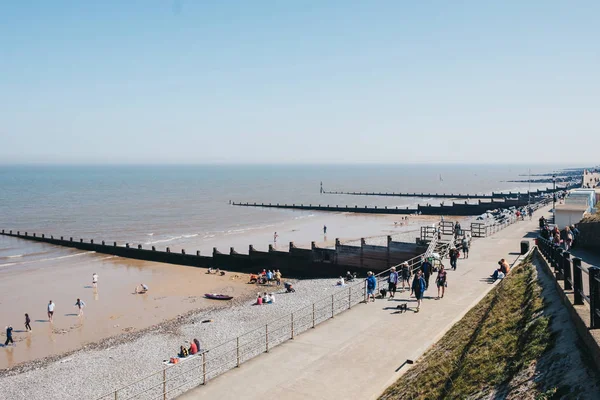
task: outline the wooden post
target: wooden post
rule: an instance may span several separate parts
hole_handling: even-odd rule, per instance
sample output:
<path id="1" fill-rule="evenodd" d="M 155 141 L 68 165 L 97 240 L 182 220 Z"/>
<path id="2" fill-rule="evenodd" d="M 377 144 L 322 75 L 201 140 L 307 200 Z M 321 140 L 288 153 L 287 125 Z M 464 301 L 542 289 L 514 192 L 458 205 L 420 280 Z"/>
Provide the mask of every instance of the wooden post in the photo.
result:
<path id="1" fill-rule="evenodd" d="M 268 330 L 268 324 L 266 324 L 265 327 L 266 331 L 265 329 L 266 335 L 265 334 L 266 341 L 266 352 L 269 352 L 269 347 Z"/>
<path id="2" fill-rule="evenodd" d="M 237 367 L 241 366 L 240 365 L 240 354 L 239 339 L 239 335 L 236 340 L 236 344 L 237 360 Z"/>
<path id="3" fill-rule="evenodd" d="M 118 400 L 117 394 L 117 390 L 115 390 L 114 395 L 114 400 Z"/>
<path id="4" fill-rule="evenodd" d="M 166 368 L 164 368 L 163 371 L 163 400 L 166 400 L 167 395 L 166 386 Z"/>
<path id="5" fill-rule="evenodd" d="M 294 315 L 295 314 L 291 313 L 291 339 L 294 339 Z"/>
<path id="6" fill-rule="evenodd" d="M 590 328 L 595 329 L 600 327 L 600 318 L 597 313 L 597 310 L 600 305 L 600 301 L 599 285 L 596 279 L 600 276 L 600 267 L 591 266 L 588 270 L 589 274 L 590 306 Z"/>
<path id="7" fill-rule="evenodd" d="M 572 262 L 573 262 L 574 294 L 574 305 L 583 305 L 584 303 L 583 298 L 581 292 L 583 289 L 583 283 L 581 265 L 581 258 L 575 257 Z"/>
<path id="8" fill-rule="evenodd" d="M 563 251 L 562 263 L 562 267 L 564 279 L 564 290 L 571 290 L 573 289 L 572 285 L 571 262 L 570 256 L 570 252 L 566 251 L 564 253 Z"/>
<path id="9" fill-rule="evenodd" d="M 313 302 L 312 309 L 312 327 L 314 330 L 315 326 L 315 305 Z"/>
<path id="10" fill-rule="evenodd" d="M 206 383 L 206 352 L 205 350 L 202 354 L 202 358 L 203 376 L 203 385 L 207 384 Z"/>

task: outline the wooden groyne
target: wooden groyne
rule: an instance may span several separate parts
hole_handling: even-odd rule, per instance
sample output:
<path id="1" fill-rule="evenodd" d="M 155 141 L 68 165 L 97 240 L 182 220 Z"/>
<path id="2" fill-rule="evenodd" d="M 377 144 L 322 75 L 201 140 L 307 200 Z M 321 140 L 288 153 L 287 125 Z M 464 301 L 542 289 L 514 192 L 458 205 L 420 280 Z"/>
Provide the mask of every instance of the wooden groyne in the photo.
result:
<path id="1" fill-rule="evenodd" d="M 426 243 L 414 243 L 394 242 L 389 235 L 387 239 L 387 246 L 379 246 L 367 245 L 362 238 L 360 246 L 343 245 L 336 239 L 334 248 L 319 248 L 313 241 L 310 248 L 297 248 L 292 241 L 286 251 L 280 251 L 269 245 L 268 251 L 258 251 L 250 244 L 248 254 L 237 253 L 232 246 L 229 253 L 221 253 L 214 247 L 211 256 L 201 255 L 199 251 L 189 253 L 184 250 L 177 252 L 171 252 L 169 247 L 162 251 L 153 246 L 147 250 L 140 245 L 120 244 L 112 242 L 79 239 L 41 235 L 35 233 L 7 231 L 3 229 L 1 235 L 39 242 L 128 258 L 196 267 L 209 268 L 217 268 L 228 271 L 244 273 L 256 273 L 264 269 L 279 269 L 285 277 L 310 278 L 328 278 L 345 275 L 348 270 L 363 275 L 369 270 L 382 271 L 423 253 L 427 247 Z"/>
<path id="2" fill-rule="evenodd" d="M 548 189 L 532 191 L 523 193 L 519 192 L 493 192 L 490 194 L 482 194 L 476 193 L 472 194 L 450 193 L 419 193 L 415 192 L 411 193 L 387 192 L 354 192 L 332 191 L 323 190 L 322 183 L 320 192 L 324 194 L 366 196 L 410 197 L 419 198 L 440 198 L 463 199 L 487 199 L 491 200 L 510 199 L 516 199 L 525 200 L 537 198 L 559 191 L 573 188 L 579 186 L 574 184 L 567 187 L 563 187 L 554 189 Z"/>
<path id="3" fill-rule="evenodd" d="M 436 206 L 428 205 L 419 205 L 415 208 L 366 206 L 362 207 L 357 206 L 337 205 L 316 205 L 292 204 L 242 203 L 230 202 L 235 206 L 273 208 L 312 211 L 361 213 L 370 214 L 392 214 L 407 215 L 412 214 L 450 216 L 448 215 L 461 216 L 467 216 L 480 215 L 490 210 L 514 207 L 522 207 L 528 205 L 528 199 L 508 199 L 501 201 L 496 200 L 488 201 L 484 201 L 480 200 L 476 203 L 459 203 L 453 202 L 452 204 Z M 543 201 L 542 199 L 531 199 L 531 203 Z"/>

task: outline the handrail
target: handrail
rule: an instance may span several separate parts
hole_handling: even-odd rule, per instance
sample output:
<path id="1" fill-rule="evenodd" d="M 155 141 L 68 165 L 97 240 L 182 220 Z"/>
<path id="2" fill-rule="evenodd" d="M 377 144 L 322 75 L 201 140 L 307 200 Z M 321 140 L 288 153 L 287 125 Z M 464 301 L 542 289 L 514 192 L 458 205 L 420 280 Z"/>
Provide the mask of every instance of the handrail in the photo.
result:
<path id="1" fill-rule="evenodd" d="M 161 370 L 118 388 L 97 398 L 97 400 L 107 399 L 132 400 L 143 394 L 162 388 L 160 395 L 151 394 L 151 399 L 167 399 L 167 395 L 174 392 L 184 386 L 204 384 L 209 380 L 241 364 L 306 331 L 361 302 L 366 298 L 366 281 L 361 279 L 357 282 L 347 284 L 332 294 L 316 300 L 310 305 L 301 307 L 288 314 L 267 322 L 264 326 L 258 327 L 227 340 L 192 358 L 184 359 L 181 363 L 167 366 Z M 430 257 L 437 248 L 440 254 L 443 259 L 452 244 L 456 245 L 456 239 L 449 242 L 441 242 L 435 234 L 431 239 L 425 252 L 376 274 L 378 286 L 392 268 L 397 268 L 407 262 L 413 274 L 420 267 L 422 259 Z M 132 386 L 145 382 L 162 373 L 162 377 L 153 379 L 148 387 L 141 388 L 132 394 Z M 199 370 L 200 374 L 185 374 L 194 370 Z M 168 383 L 173 383 L 175 387 L 166 388 Z"/>

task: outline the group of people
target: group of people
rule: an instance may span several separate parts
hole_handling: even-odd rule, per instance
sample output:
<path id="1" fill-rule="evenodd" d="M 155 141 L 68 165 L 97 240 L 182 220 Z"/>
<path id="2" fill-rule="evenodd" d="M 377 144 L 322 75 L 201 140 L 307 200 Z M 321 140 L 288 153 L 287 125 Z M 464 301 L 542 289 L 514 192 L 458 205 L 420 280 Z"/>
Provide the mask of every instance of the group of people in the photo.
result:
<path id="1" fill-rule="evenodd" d="M 577 239 L 580 233 L 575 225 L 567 226 L 561 230 L 555 224 L 551 229 L 547 220 L 542 216 L 539 220 L 540 234 L 543 238 L 552 241 L 555 245 L 560 246 L 567 251 L 576 245 Z"/>
<path id="2" fill-rule="evenodd" d="M 263 294 L 259 293 L 256 301 L 256 305 L 272 304 L 275 303 L 275 298 L 274 293 L 270 293 L 264 292 Z"/>
<path id="3" fill-rule="evenodd" d="M 191 355 L 194 355 L 200 352 L 202 352 L 199 340 L 197 339 L 193 339 L 190 343 L 190 347 L 184 346 L 180 346 L 180 352 L 178 353 L 178 357 L 181 358 L 185 358 Z"/>
<path id="4" fill-rule="evenodd" d="M 426 290 L 428 290 L 430 277 L 435 271 L 432 262 L 428 259 L 423 257 L 419 266 L 416 270 L 416 272 L 410 284 L 411 270 L 409 264 L 405 262 L 401 264 L 399 272 L 395 267 L 391 268 L 390 273 L 387 279 L 388 288 L 380 291 L 381 296 L 385 298 L 387 293 L 392 300 L 398 290 L 398 284 L 402 281 L 402 287 L 401 291 L 410 288 L 410 296 L 414 296 L 417 301 L 417 307 L 415 312 L 419 312 L 423 297 Z M 436 285 L 438 290 L 437 299 L 444 298 L 445 290 L 447 286 L 447 273 L 443 264 L 437 269 Z M 377 279 L 372 271 L 368 271 L 366 280 L 367 290 L 366 302 L 375 302 L 375 292 L 377 285 Z"/>
<path id="5" fill-rule="evenodd" d="M 251 274 L 250 279 L 248 283 L 255 284 L 262 284 L 271 285 L 274 280 L 276 285 L 280 287 L 282 279 L 282 274 L 278 269 L 274 271 L 263 269 L 263 271 L 257 274 Z"/>

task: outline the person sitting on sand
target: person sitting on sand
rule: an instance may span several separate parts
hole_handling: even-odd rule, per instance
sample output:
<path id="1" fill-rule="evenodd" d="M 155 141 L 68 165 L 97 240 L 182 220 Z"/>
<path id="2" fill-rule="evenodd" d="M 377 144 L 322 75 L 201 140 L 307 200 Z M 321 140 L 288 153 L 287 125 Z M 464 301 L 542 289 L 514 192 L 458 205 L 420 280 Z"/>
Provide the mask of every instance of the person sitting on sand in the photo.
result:
<path id="1" fill-rule="evenodd" d="M 209 274 L 213 274 L 213 270 L 212 267 L 209 267 L 206 273 Z"/>
<path id="2" fill-rule="evenodd" d="M 295 289 L 294 289 L 292 284 L 288 282 L 285 282 L 284 285 L 285 289 L 286 287 L 286 293 L 295 292 Z"/>
<path id="3" fill-rule="evenodd" d="M 190 343 L 189 354 L 193 355 L 197 353 L 198 353 L 198 349 L 196 343 L 193 341 Z"/>
<path id="4" fill-rule="evenodd" d="M 345 286 L 345 282 L 343 277 L 341 276 L 340 276 L 336 284 L 338 286 Z"/>
<path id="5" fill-rule="evenodd" d="M 186 358 L 189 354 L 188 350 L 183 346 L 180 346 L 180 353 L 177 355 L 181 358 Z"/>
<path id="6" fill-rule="evenodd" d="M 256 305 L 263 305 L 263 299 L 260 293 L 258 293 L 257 302 L 256 300 Z"/>
<path id="7" fill-rule="evenodd" d="M 266 294 L 266 292 L 263 299 L 263 304 L 272 304 L 274 299 L 274 296 L 270 294 Z"/>
<path id="8" fill-rule="evenodd" d="M 250 282 L 250 284 L 254 284 L 258 282 L 259 276 L 255 274 L 250 274 L 249 284 Z"/>
<path id="9" fill-rule="evenodd" d="M 141 283 L 140 286 L 136 286 L 135 291 L 136 294 L 145 294 L 149 289 L 147 285 L 143 283 Z"/>
<path id="10" fill-rule="evenodd" d="M 193 341 L 196 346 L 198 352 L 199 352 L 203 351 L 201 350 L 201 346 L 199 340 L 195 338 L 194 340 L 193 338 Z"/>

